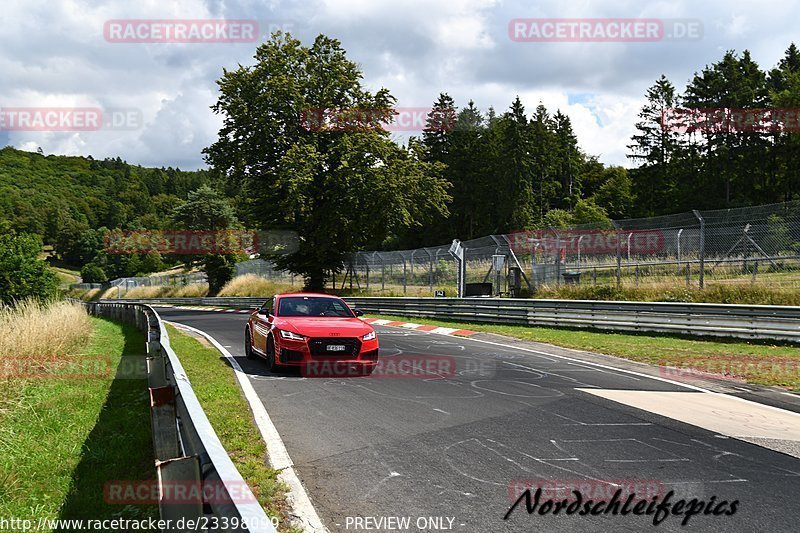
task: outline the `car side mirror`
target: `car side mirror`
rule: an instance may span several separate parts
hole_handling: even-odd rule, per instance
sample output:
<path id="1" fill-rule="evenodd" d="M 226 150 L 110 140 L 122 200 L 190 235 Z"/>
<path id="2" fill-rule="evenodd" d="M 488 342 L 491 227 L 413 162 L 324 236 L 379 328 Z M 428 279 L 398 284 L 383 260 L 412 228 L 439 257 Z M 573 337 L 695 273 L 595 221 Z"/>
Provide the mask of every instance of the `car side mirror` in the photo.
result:
<path id="1" fill-rule="evenodd" d="M 360 309 L 353 309 L 355 316 L 359 317 L 364 315 L 364 312 Z"/>

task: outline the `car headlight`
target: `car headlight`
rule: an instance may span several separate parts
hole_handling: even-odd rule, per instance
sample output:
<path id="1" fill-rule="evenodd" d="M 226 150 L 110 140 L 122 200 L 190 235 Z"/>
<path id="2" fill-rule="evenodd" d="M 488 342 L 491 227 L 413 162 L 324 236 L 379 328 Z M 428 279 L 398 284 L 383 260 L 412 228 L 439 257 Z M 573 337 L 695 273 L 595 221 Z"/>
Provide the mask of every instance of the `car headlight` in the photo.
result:
<path id="1" fill-rule="evenodd" d="M 368 341 L 372 340 L 376 338 L 376 332 L 374 331 L 372 331 L 362 336 L 362 340 L 364 341 Z"/>
<path id="2" fill-rule="evenodd" d="M 293 332 L 284 330 L 280 330 L 280 334 L 282 338 L 292 340 L 302 341 L 306 339 L 305 338 L 304 336 Z"/>

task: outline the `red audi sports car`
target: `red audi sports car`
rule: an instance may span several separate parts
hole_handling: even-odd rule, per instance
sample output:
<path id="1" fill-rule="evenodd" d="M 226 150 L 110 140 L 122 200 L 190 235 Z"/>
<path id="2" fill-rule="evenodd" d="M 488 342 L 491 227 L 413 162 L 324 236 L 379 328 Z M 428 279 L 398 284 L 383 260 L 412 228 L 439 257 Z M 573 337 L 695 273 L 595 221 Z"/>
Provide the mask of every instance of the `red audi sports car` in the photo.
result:
<path id="1" fill-rule="evenodd" d="M 331 295 L 307 293 L 278 294 L 263 304 L 261 308 L 251 314 L 245 329 L 245 352 L 248 358 L 259 356 L 266 359 L 270 371 L 291 367 L 299 368 L 305 375 L 370 375 L 378 362 L 379 344 L 374 328 L 359 318 L 363 313 L 359 310 L 352 310 L 341 298 Z"/>

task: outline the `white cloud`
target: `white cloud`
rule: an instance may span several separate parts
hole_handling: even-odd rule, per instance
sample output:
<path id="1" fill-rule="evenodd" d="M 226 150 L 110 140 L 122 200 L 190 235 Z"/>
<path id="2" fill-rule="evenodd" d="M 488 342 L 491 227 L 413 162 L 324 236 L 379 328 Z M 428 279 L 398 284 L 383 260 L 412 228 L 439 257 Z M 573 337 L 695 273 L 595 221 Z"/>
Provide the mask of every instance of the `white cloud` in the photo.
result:
<path id="1" fill-rule="evenodd" d="M 461 107 L 471 98 L 482 110 L 492 106 L 502 113 L 519 94 L 530 113 L 541 100 L 554 113 L 557 108 L 570 115 L 582 149 L 609 164 L 627 164 L 626 149 L 646 89 L 665 73 L 681 91 L 694 72 L 720 59 L 725 50 L 748 48 L 764 70 L 773 67 L 796 34 L 794 22 L 800 14 L 800 2 L 785 0 L 766 3 L 714 0 L 702 3 L 686 0 L 583 2 L 508 0 L 228 0 L 221 2 L 198 0 L 161 1 L 9 0 L 3 6 L 4 31 L 0 35 L 1 106 L 60 106 L 95 105 L 107 108 L 134 108 L 140 110 L 144 126 L 139 130 L 72 133 L 0 132 L 12 145 L 34 149 L 40 146 L 48 153 L 90 154 L 96 157 L 121 157 L 135 163 L 196 168 L 203 165 L 200 151 L 215 140 L 220 121 L 209 109 L 216 99 L 215 82 L 224 69 L 251 63 L 256 44 L 112 44 L 103 39 L 103 23 L 110 19 L 238 18 L 259 20 L 263 27 L 286 26 L 307 43 L 321 32 L 340 39 L 351 58 L 361 65 L 369 88 L 388 87 L 398 99 L 398 106 L 429 107 L 441 91 L 450 93 Z M 516 43 L 507 36 L 510 19 L 535 17 L 569 18 L 612 17 L 657 17 L 701 19 L 705 32 L 703 40 L 678 43 Z"/>

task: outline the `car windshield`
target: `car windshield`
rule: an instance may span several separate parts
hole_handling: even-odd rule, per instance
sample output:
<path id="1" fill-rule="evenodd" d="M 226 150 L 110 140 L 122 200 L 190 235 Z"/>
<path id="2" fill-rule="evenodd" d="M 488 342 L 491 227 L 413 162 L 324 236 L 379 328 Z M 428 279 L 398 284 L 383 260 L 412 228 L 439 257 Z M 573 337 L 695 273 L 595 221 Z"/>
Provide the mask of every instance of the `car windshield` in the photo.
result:
<path id="1" fill-rule="evenodd" d="M 346 317 L 350 318 L 354 316 L 348 307 L 339 299 L 323 297 L 285 297 L 280 299 L 278 316 L 291 317 Z"/>

